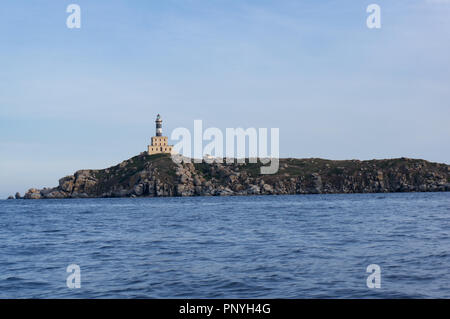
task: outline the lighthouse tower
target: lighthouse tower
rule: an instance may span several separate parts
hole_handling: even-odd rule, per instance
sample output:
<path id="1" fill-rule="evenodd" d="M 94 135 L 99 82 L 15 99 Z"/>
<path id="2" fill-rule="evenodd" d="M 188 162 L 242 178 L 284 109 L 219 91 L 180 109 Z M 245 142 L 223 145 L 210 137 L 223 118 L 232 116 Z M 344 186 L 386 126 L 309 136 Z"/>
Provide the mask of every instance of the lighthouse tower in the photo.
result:
<path id="1" fill-rule="evenodd" d="M 169 155 L 172 151 L 173 146 L 172 145 L 168 145 L 168 137 L 166 136 L 162 136 L 162 120 L 160 114 L 158 114 L 155 121 L 156 125 L 156 136 L 151 137 L 151 145 L 148 145 L 148 154 L 150 155 L 162 153 L 169 153 Z"/>
<path id="2" fill-rule="evenodd" d="M 158 115 L 157 113 L 157 117 L 155 121 L 156 125 L 156 136 L 162 136 L 162 120 L 159 113 Z"/>

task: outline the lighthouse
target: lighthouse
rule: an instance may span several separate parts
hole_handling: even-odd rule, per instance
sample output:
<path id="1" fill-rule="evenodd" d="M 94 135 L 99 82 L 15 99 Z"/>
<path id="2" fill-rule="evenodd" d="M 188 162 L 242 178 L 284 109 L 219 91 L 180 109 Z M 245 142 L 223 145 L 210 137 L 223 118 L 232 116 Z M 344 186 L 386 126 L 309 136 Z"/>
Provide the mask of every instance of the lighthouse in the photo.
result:
<path id="1" fill-rule="evenodd" d="M 156 125 L 156 136 L 162 136 L 162 120 L 160 114 L 157 114 L 157 117 L 155 121 Z"/>
<path id="2" fill-rule="evenodd" d="M 169 155 L 172 151 L 173 146 L 172 145 L 168 145 L 168 137 L 162 135 L 162 120 L 160 114 L 157 114 L 156 121 L 155 119 L 156 129 L 156 134 L 151 139 L 151 143 L 152 144 L 148 145 L 148 149 L 147 153 L 150 155 L 164 153 L 168 153 Z"/>

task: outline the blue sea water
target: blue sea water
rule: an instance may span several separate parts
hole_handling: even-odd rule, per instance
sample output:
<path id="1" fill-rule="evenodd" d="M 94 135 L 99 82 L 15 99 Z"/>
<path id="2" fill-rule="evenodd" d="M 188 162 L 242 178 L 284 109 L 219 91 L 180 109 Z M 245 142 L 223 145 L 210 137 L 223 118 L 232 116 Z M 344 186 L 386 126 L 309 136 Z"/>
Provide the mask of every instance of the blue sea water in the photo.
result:
<path id="1" fill-rule="evenodd" d="M 122 199 L 80 199 L 28 201 L 22 200 L 0 201 L 0 298 L 284 298 L 450 298 L 450 193 L 401 193 L 395 194 L 366 194 L 170 198 Z M 81 270 L 81 289 L 69 289 L 66 284 L 68 264 L 78 264 Z M 366 267 L 374 263 L 381 267 L 381 288 L 368 289 Z"/>

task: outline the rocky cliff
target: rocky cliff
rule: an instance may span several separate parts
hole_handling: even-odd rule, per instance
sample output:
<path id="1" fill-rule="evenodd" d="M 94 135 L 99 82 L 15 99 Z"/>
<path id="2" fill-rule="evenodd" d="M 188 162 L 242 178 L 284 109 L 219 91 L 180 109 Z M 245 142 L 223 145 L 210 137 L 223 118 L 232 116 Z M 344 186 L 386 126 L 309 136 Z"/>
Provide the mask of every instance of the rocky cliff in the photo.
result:
<path id="1" fill-rule="evenodd" d="M 163 154 L 151 155 L 141 154 L 110 168 L 99 170 L 79 170 L 75 174 L 60 179 L 57 188 L 30 189 L 23 198 L 28 199 L 77 198 L 102 197 L 135 197 L 180 196 L 283 194 L 353 193 L 450 191 L 450 165 L 433 163 L 427 161 L 407 158 L 363 161 L 356 160 L 336 161 L 312 158 L 308 159 L 280 159 L 280 169 L 276 175 L 260 175 L 260 163 L 224 164 L 191 163 L 175 164 L 168 155 Z"/>

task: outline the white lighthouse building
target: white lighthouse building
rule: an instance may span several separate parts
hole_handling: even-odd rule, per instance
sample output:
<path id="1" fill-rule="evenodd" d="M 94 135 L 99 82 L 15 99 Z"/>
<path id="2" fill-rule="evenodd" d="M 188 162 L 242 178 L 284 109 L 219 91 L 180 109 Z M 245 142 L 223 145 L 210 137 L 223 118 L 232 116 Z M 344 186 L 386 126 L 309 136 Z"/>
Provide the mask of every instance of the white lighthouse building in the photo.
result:
<path id="1" fill-rule="evenodd" d="M 158 114 L 156 120 L 155 119 L 156 129 L 156 135 L 151 138 L 151 145 L 148 145 L 148 154 L 150 155 L 162 153 L 169 153 L 169 155 L 172 151 L 173 146 L 172 145 L 168 145 L 168 137 L 162 135 L 162 120 L 160 114 Z"/>

